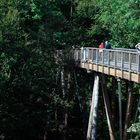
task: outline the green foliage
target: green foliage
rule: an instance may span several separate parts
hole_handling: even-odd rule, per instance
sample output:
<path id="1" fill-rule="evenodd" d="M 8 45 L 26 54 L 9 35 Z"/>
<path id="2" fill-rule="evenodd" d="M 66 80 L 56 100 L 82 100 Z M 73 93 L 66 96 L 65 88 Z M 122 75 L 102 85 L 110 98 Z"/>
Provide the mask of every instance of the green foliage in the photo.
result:
<path id="1" fill-rule="evenodd" d="M 140 116 L 139 114 L 137 122 L 132 124 L 130 128 L 129 126 L 128 132 L 133 134 L 133 140 L 139 140 L 140 136 Z M 140 111 L 140 108 L 139 109 Z"/>
<path id="2" fill-rule="evenodd" d="M 0 58 L 1 69 L 0 74 L 0 81 L 3 82 L 4 82 L 10 79 L 11 73 L 11 69 L 14 64 L 16 61 L 15 59 L 14 61 L 14 58 L 8 56 L 7 57 L 5 53 L 1 53 Z"/>
<path id="3" fill-rule="evenodd" d="M 90 28 L 88 30 L 89 35 L 94 36 L 96 40 L 99 34 L 102 41 L 109 40 L 110 40 L 113 47 L 133 48 L 136 43 L 140 41 L 139 34 L 140 29 L 139 31 L 140 26 L 139 25 L 140 21 L 139 16 L 139 5 L 137 0 L 129 0 L 131 1 L 123 0 L 125 1 L 119 0 L 109 0 L 103 1 L 105 0 L 101 0 L 95 1 L 97 0 L 85 2 L 86 1 L 82 0 L 79 2 L 78 9 L 78 13 L 83 17 L 92 19 L 92 23 Z"/>
<path id="4" fill-rule="evenodd" d="M 102 0 L 99 4 L 99 7 L 101 7 L 101 12 L 99 16 L 99 20 L 103 26 L 109 30 L 111 34 L 112 38 L 112 42 L 114 46 L 129 47 L 133 47 L 137 40 L 137 43 L 139 39 L 138 36 L 139 25 L 138 27 L 139 20 L 137 16 L 133 14 L 134 10 L 135 10 L 134 7 L 131 7 L 132 4 L 136 2 L 132 1 L 120 1 L 122 0 L 116 1 L 112 1 L 112 0 L 104 3 L 106 3 L 105 5 Z"/>
<path id="5" fill-rule="evenodd" d="M 0 130 L 0 134 L 4 135 L 5 139 L 11 140 L 12 139 L 16 140 L 33 139 L 41 139 L 47 131 L 47 134 L 57 132 L 59 125 L 64 125 L 64 118 L 63 113 L 66 107 L 69 113 L 74 107 L 73 94 L 72 92 L 69 100 L 65 100 L 62 95 L 61 82 L 57 83 L 56 79 L 60 80 L 59 73 L 61 70 L 61 64 L 56 64 L 56 57 L 55 59 L 56 51 L 56 47 L 61 48 L 66 46 L 66 44 L 71 44 L 75 40 L 75 35 L 71 36 L 73 27 L 71 30 L 72 25 L 67 21 L 69 14 L 65 16 L 63 7 L 71 1 L 39 1 L 35 0 L 30 1 L 16 0 L 9 0 L 7 1 L 0 1 L 0 18 L 1 16 L 0 25 L 1 30 L 0 33 L 0 64 L 1 68 L 0 75 L 0 122 L 1 126 Z M 63 133 L 64 130 L 61 131 L 58 133 Z"/>
<path id="6" fill-rule="evenodd" d="M 40 12 L 40 8 L 39 10 L 36 4 L 35 4 L 33 0 L 32 1 L 32 11 L 35 15 L 34 14 L 33 19 L 41 19 L 42 15 L 41 10 Z"/>
<path id="7" fill-rule="evenodd" d="M 9 1 L 3 0 L 5 1 L 0 1 L 0 18 L 1 16 L 0 25 L 0 29 L 1 27 L 0 34 L 0 44 L 9 46 L 12 45 L 12 46 L 18 42 L 20 44 L 24 42 L 28 35 L 24 30 L 25 24 L 25 20 L 29 20 L 30 9 L 29 5 L 30 5 L 29 1 L 15 0 L 7 0 Z"/>
<path id="8" fill-rule="evenodd" d="M 67 111 L 71 118 L 70 122 L 73 118 L 84 119 L 80 116 L 88 114 L 87 110 L 82 114 L 76 112 L 79 111 L 77 98 L 75 94 L 76 89 L 73 76 L 71 77 L 70 82 L 71 87 L 67 92 L 69 99 L 65 100 L 62 94 L 60 78 L 60 72 L 63 65 L 66 71 L 65 75 L 66 77 L 69 70 L 73 68 L 67 67 L 68 61 L 57 63 L 56 49 L 64 49 L 74 45 L 77 47 L 88 46 L 93 46 L 98 47 L 97 45 L 106 40 L 110 40 L 113 47 L 133 47 L 140 39 L 140 17 L 139 19 L 140 11 L 140 0 L 94 0 L 47 0 L 1 0 L 0 3 L 0 78 L 0 122 L 1 126 L 0 131 L 0 135 L 3 134 L 7 140 L 15 139 L 13 140 L 30 139 L 42 139 L 42 138 L 46 132 L 57 132 L 59 125 L 64 125 L 64 118 L 63 113 L 67 107 Z M 80 99 L 89 107 L 89 98 L 92 89 L 89 85 L 89 75 L 82 71 L 78 71 L 77 76 L 80 88 L 79 93 Z M 69 135 L 81 135 L 82 127 L 80 124 L 75 128 L 68 129 Z M 68 79 L 65 77 L 65 84 L 67 85 Z M 63 129 L 61 134 L 65 133 L 66 129 Z M 85 122 L 89 119 L 86 115 Z M 77 127 L 81 131 L 77 132 Z M 69 125 L 73 128 L 72 124 Z M 136 89 L 138 88 L 136 84 Z"/>

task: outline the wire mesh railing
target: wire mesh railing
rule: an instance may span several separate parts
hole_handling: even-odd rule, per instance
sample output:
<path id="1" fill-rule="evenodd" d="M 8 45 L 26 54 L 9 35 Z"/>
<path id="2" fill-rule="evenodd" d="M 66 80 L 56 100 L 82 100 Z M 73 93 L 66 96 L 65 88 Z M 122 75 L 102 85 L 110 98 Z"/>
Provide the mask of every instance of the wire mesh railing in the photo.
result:
<path id="1" fill-rule="evenodd" d="M 74 49 L 73 52 L 74 55 L 73 56 L 74 60 L 77 61 L 86 62 L 101 65 L 109 67 L 112 67 L 116 69 L 125 70 L 130 72 L 139 73 L 140 73 L 140 54 L 136 51 L 133 48 L 131 52 L 131 49 L 104 49 L 96 48 L 87 47 L 79 49 Z"/>

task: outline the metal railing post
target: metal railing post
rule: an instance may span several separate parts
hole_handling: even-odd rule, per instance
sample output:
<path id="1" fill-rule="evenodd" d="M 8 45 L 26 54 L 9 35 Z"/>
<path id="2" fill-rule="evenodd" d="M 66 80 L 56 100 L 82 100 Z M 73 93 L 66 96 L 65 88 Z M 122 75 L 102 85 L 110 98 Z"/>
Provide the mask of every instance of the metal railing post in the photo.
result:
<path id="1" fill-rule="evenodd" d="M 138 70 L 137 68 L 138 75 L 140 72 L 140 55 L 139 53 L 137 59 L 138 57 Z"/>
<path id="2" fill-rule="evenodd" d="M 124 52 L 121 52 L 121 72 L 123 69 L 124 57 Z"/>
<path id="3" fill-rule="evenodd" d="M 110 51 L 108 49 L 108 66 L 110 66 Z"/>
<path id="4" fill-rule="evenodd" d="M 129 81 L 131 78 L 131 53 L 129 53 Z"/>
<path id="5" fill-rule="evenodd" d="M 87 51 L 85 53 L 86 61 L 90 60 L 89 59 L 89 49 L 88 48 L 84 49 Z"/>
<path id="6" fill-rule="evenodd" d="M 93 48 L 91 51 L 91 61 L 93 64 Z"/>
<path id="7" fill-rule="evenodd" d="M 101 57 L 102 63 L 103 65 L 104 63 L 104 50 L 102 50 L 102 54 L 101 56 L 102 58 Z"/>
<path id="8" fill-rule="evenodd" d="M 86 61 L 86 51 L 84 47 L 83 52 L 83 60 Z"/>
<path id="9" fill-rule="evenodd" d="M 98 49 L 96 49 L 96 64 L 98 64 L 98 60 L 99 56 L 98 53 Z"/>
<path id="10" fill-rule="evenodd" d="M 116 53 L 114 53 L 114 70 L 116 67 Z"/>
<path id="11" fill-rule="evenodd" d="M 83 48 L 82 46 L 80 53 L 81 51 L 81 62 L 83 59 Z"/>

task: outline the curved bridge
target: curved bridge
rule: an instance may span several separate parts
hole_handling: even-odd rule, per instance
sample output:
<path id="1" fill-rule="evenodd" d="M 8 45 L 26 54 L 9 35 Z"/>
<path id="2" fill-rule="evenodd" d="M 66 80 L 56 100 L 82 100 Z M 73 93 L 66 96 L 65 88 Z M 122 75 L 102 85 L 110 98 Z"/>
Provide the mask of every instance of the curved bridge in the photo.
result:
<path id="1" fill-rule="evenodd" d="M 134 49 L 123 49 L 119 48 L 115 49 L 102 49 L 98 48 L 84 47 L 86 48 L 74 49 L 73 52 L 73 58 L 76 63 L 79 67 L 84 68 L 88 70 L 92 70 L 117 77 L 131 81 L 135 82 L 140 83 L 140 53 L 139 53 Z"/>

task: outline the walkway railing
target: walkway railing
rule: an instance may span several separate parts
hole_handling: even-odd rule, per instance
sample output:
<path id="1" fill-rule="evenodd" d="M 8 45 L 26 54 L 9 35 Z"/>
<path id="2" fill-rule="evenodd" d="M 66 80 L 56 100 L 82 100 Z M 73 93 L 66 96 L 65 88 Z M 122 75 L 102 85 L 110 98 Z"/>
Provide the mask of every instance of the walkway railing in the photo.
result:
<path id="1" fill-rule="evenodd" d="M 121 48 L 113 49 L 104 49 L 94 48 L 86 47 L 84 48 L 78 49 L 74 49 L 73 52 L 73 58 L 75 61 L 79 61 L 84 62 L 91 63 L 104 66 L 111 67 L 115 69 L 118 69 L 127 71 L 137 73 L 139 74 L 140 72 L 140 54 L 136 51 L 133 49 L 119 49 Z"/>

